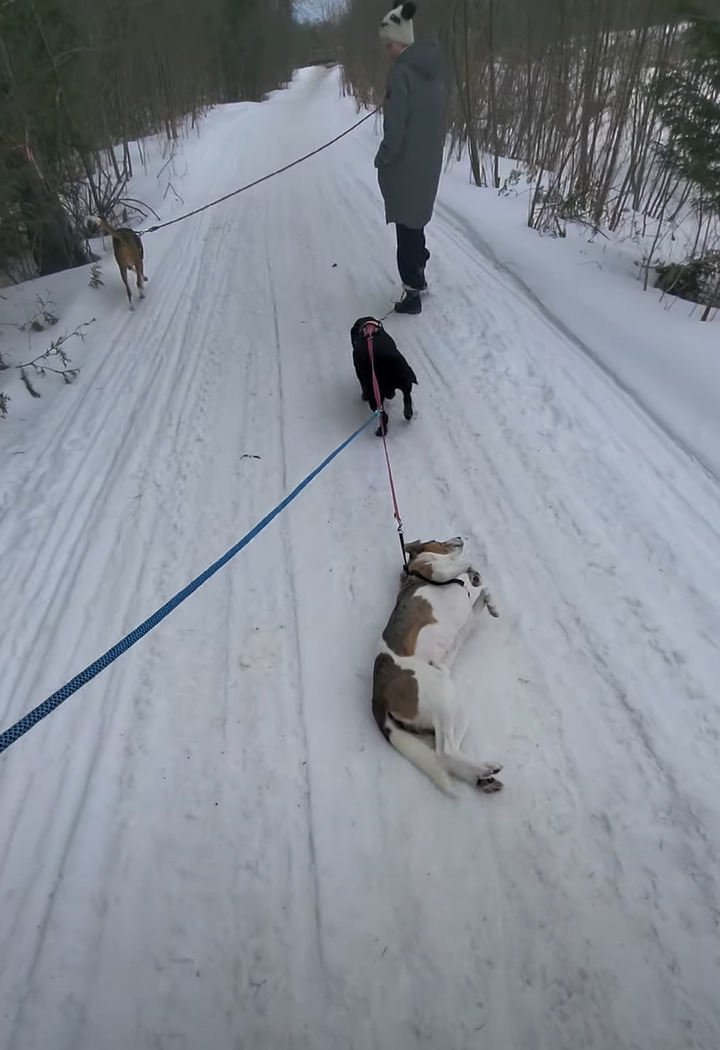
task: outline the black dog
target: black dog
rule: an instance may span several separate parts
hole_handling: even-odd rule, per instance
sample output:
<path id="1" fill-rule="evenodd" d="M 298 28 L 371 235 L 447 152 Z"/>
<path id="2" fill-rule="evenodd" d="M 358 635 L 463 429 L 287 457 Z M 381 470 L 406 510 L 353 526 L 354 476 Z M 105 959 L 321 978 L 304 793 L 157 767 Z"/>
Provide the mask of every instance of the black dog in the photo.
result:
<path id="1" fill-rule="evenodd" d="M 418 383 L 415 373 L 398 349 L 394 340 L 374 317 L 358 318 L 352 327 L 350 335 L 353 351 L 353 361 L 356 374 L 362 390 L 362 399 L 368 402 L 373 411 L 381 410 L 381 424 L 376 432 L 379 437 L 387 432 L 388 418 L 382 404 L 377 404 L 373 387 L 372 374 L 368 344 L 372 337 L 373 357 L 381 402 L 393 399 L 397 390 L 403 393 L 403 412 L 405 420 L 410 421 L 413 416 L 412 385 Z"/>

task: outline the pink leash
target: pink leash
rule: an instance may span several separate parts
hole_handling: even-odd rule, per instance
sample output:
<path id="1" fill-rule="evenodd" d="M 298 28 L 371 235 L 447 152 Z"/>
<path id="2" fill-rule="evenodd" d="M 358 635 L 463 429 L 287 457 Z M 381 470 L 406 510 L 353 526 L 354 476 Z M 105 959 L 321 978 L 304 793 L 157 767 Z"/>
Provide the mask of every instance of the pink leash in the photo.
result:
<path id="1" fill-rule="evenodd" d="M 407 573 L 408 563 L 404 540 L 404 529 L 399 507 L 386 437 L 386 429 L 383 415 L 384 407 L 375 370 L 373 340 L 375 332 L 379 330 L 381 326 L 377 321 L 370 321 L 363 327 L 362 334 L 367 340 L 373 387 L 373 391 L 377 408 L 381 412 L 380 419 L 380 425 L 394 517 L 396 522 L 402 553 L 404 568 Z"/>

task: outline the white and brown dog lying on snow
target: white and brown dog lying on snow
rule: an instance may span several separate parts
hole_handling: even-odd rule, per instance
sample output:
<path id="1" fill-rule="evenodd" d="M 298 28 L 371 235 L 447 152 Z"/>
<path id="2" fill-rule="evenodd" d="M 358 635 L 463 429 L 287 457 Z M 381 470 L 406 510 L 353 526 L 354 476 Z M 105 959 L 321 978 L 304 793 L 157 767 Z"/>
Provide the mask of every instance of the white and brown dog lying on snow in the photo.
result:
<path id="1" fill-rule="evenodd" d="M 436 541 L 407 543 L 408 570 L 402 581 L 396 605 L 384 632 L 382 648 L 374 663 L 372 712 L 384 736 L 403 755 L 428 775 L 441 790 L 454 795 L 450 775 L 457 777 L 488 793 L 499 791 L 503 785 L 494 777 L 503 767 L 495 762 L 476 763 L 459 751 L 469 727 L 469 714 L 456 695 L 449 669 L 472 626 L 473 608 L 478 599 L 494 618 L 499 615 L 493 597 L 463 553 L 464 543 L 460 537 L 443 542 Z M 421 735 L 434 733 L 434 751 Z"/>

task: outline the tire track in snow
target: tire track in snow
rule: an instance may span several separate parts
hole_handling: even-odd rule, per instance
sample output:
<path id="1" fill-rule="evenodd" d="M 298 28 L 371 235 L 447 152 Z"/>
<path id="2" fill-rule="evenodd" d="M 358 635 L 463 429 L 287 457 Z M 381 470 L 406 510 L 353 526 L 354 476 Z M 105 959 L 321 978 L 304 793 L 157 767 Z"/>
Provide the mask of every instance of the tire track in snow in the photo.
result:
<path id="1" fill-rule="evenodd" d="M 178 427 L 184 418 L 191 390 L 194 401 L 193 424 L 198 422 L 197 410 L 204 398 L 210 378 L 197 382 L 196 371 L 202 369 L 206 376 L 210 375 L 209 362 L 198 354 L 187 357 L 195 364 L 193 369 L 177 369 L 179 374 L 187 377 L 176 426 L 170 437 L 168 450 L 171 454 L 178 437 Z M 183 357 L 186 344 L 191 347 L 203 345 L 202 332 L 196 333 L 184 316 L 177 317 L 175 308 L 168 311 L 167 317 L 172 319 L 164 328 L 152 332 L 152 343 L 159 345 L 166 341 L 178 348 L 178 360 Z M 153 530 L 164 537 L 165 555 L 160 577 L 156 577 L 156 583 L 151 600 L 156 603 L 169 595 L 168 587 L 178 587 L 177 567 L 180 551 L 172 542 L 168 544 L 168 534 L 164 524 L 164 518 L 160 515 Z M 102 749 L 102 742 L 106 735 L 108 719 L 102 714 L 108 702 L 100 700 L 94 713 L 89 719 L 86 712 L 78 708 L 77 718 L 80 722 L 80 735 L 75 744 L 87 736 L 86 728 L 92 726 L 97 735 L 94 743 L 86 741 L 81 753 L 91 755 L 94 761 L 87 777 L 94 775 Z M 128 626 L 131 618 L 136 620 L 138 616 L 137 600 L 142 590 L 141 585 L 147 574 L 147 565 L 144 558 L 137 562 L 137 573 L 135 585 L 129 589 L 130 604 L 124 617 L 124 628 Z M 190 298 L 202 298 L 210 291 L 208 278 L 207 287 L 195 287 L 200 261 L 198 267 L 183 273 L 179 264 L 177 275 L 180 288 L 192 289 Z M 125 557 L 122 551 L 117 561 L 118 580 L 104 576 L 93 599 L 101 603 L 102 598 L 119 587 L 125 573 Z M 177 471 L 172 474 L 172 486 L 177 508 L 182 505 L 188 481 L 187 473 Z M 71 765 L 76 764 L 75 747 L 67 752 L 65 764 L 58 773 L 58 787 L 70 775 Z M 163 449 L 161 427 L 149 432 L 147 440 L 148 448 Z M 155 660 L 153 639 L 149 639 L 143 644 L 145 665 L 152 665 Z M 73 829 L 77 826 L 82 806 L 91 793 L 84 789 L 80 797 L 80 806 L 71 822 Z M 164 390 L 147 390 L 148 400 L 162 399 Z M 142 712 L 135 709 L 131 724 L 142 725 Z M 56 817 L 50 810 L 46 816 L 49 831 Z M 60 862 L 56 885 L 61 881 L 64 862 L 64 855 Z M 163 463 L 172 463 L 173 455 L 166 453 L 160 457 Z M 107 484 L 111 485 L 116 462 L 107 474 Z M 93 521 L 85 519 L 85 528 L 92 531 Z M 152 681 L 152 673 L 146 669 L 144 679 Z M 110 682 L 115 670 L 108 671 L 106 681 Z M 116 457 L 121 459 L 124 451 L 121 444 Z M 202 462 L 197 462 L 195 474 L 202 470 Z M 172 511 L 166 507 L 166 516 L 171 519 Z M 164 414 L 158 413 L 157 423 L 164 419 Z M 43 920 L 40 928 L 45 928 L 48 920 Z M 97 499 L 90 509 L 96 510 Z M 182 339 L 177 338 L 180 330 L 183 334 Z M 164 388 L 169 392 L 172 382 Z M 157 544 L 151 543 L 149 549 L 155 548 Z M 172 378 L 173 373 L 168 370 L 168 375 Z"/>
<path id="2" fill-rule="evenodd" d="M 54 888 L 46 902 L 43 917 L 40 921 L 36 951 L 23 987 L 31 987 L 42 950 L 66 864 L 85 807 L 93 796 L 88 787 L 96 776 L 104 755 L 103 742 L 108 742 L 108 727 L 114 719 L 109 697 L 94 697 L 89 716 L 86 706 L 78 707 L 75 722 L 80 722 L 74 741 L 75 747 L 66 749 L 64 765 L 57 772 L 57 791 L 68 802 L 69 791 L 60 792 L 61 784 L 73 782 L 72 771 L 77 775 L 77 751 L 90 758 L 81 789 L 66 818 L 60 822 L 68 831 L 57 864 L 57 873 L 53 879 Z M 123 618 L 127 627 L 131 618 L 138 619 L 136 600 L 147 572 L 146 560 L 142 559 L 137 564 L 136 583 L 128 592 L 130 601 Z M 178 338 L 176 313 L 174 309 L 167 314 L 171 321 L 159 332 L 151 331 L 154 343 L 172 342 L 182 350 L 184 342 Z M 134 429 L 130 420 L 116 451 L 115 457 L 103 481 L 103 488 L 111 488 L 117 477 L 117 468 L 124 455 L 123 443 Z M 175 576 L 179 552 L 171 548 L 156 591 L 166 597 L 171 571 Z M 92 532 L 102 502 L 99 497 L 91 503 L 75 543 L 81 545 L 86 531 Z M 123 558 L 118 579 L 110 589 L 110 580 L 104 576 L 93 601 L 101 604 L 109 589 L 114 593 L 125 572 Z M 182 407 L 193 389 L 201 401 L 207 383 L 196 383 L 194 370 L 186 370 L 187 383 Z M 108 692 L 117 694 L 117 687 L 128 675 L 113 670 L 107 672 Z M 57 821 L 57 813 L 50 808 L 45 815 L 46 827 L 42 837 L 48 843 L 52 838 L 52 827 Z M 179 476 L 175 482 L 175 497 L 181 502 L 187 477 Z M 186 285 L 195 285 L 199 271 L 199 264 L 184 274 Z M 148 447 L 163 447 L 157 429 L 149 435 Z M 154 662 L 152 641 L 144 655 L 146 665 Z M 141 712 L 134 708 L 131 725 L 142 725 Z M 148 400 L 161 396 L 162 391 L 146 389 Z M 178 264 L 176 275 L 182 288 L 183 268 Z M 10 942 L 18 932 L 14 926 L 10 933 Z M 199 359 L 196 355 L 193 359 L 197 370 Z M 146 679 L 151 680 L 151 672 L 145 671 Z M 21 1017 L 24 1006 L 24 999 L 19 1008 Z M 181 328 L 185 330 L 185 321 L 180 319 Z M 11 837 L 7 847 L 14 845 Z"/>
<path id="3" fill-rule="evenodd" d="M 693 839 L 701 830 L 693 802 L 681 793 L 676 777 L 665 760 L 659 756 L 651 743 L 644 715 L 633 706 L 615 674 L 610 671 L 601 653 L 603 645 L 599 638 L 592 637 L 587 622 L 580 616 L 577 606 L 565 599 L 566 607 L 561 621 L 573 623 L 575 630 L 574 638 L 583 637 L 589 654 L 600 677 L 606 681 L 631 723 L 631 734 L 627 740 L 633 742 L 628 756 L 632 765 L 636 764 L 635 744 L 640 741 L 652 766 L 645 776 L 648 789 L 658 784 L 658 775 L 665 783 L 672 802 L 672 808 L 682 813 L 681 824 L 691 829 L 686 846 L 689 858 L 695 856 L 690 865 L 698 869 L 716 866 L 716 858 L 707 849 L 707 840 L 703 843 L 702 856 L 696 855 Z M 540 462 L 530 458 L 513 436 L 513 429 L 502 423 L 502 433 L 506 440 L 517 445 L 517 453 L 522 472 L 528 478 L 535 474 L 542 490 L 551 491 L 552 481 L 543 471 Z M 673 643 L 670 638 L 662 638 L 659 626 L 647 627 L 648 614 L 641 604 L 627 605 L 636 623 L 635 631 L 640 634 L 649 629 L 663 639 L 657 651 L 662 659 Z M 561 513 L 556 515 L 556 522 L 573 526 L 576 537 L 592 548 L 586 525 L 573 524 L 572 512 L 559 501 L 558 506 Z M 459 441 L 454 440 L 454 433 L 457 429 L 457 407 L 452 416 L 448 410 L 446 417 L 448 433 L 457 450 L 457 462 L 463 466 L 469 462 Z M 717 915 L 717 902 L 713 894 L 705 897 L 705 903 L 711 915 Z M 492 416 L 499 411 L 494 397 L 491 393 L 485 401 Z M 547 585 L 550 592 L 552 578 L 556 571 L 547 566 Z M 512 517 L 527 520 L 521 509 L 516 506 Z M 627 520 L 628 508 L 618 508 L 616 514 L 619 519 L 623 511 Z M 678 684 L 687 689 L 687 678 L 678 678 Z M 537 551 L 542 550 L 540 542 L 532 546 Z M 652 550 L 657 550 L 657 544 L 653 538 Z M 613 488 L 608 483 L 607 491 L 613 494 Z M 526 418 L 535 414 L 525 410 Z M 482 445 L 478 445 L 478 452 L 482 455 Z M 431 365 L 437 375 L 437 367 Z M 496 471 L 494 481 L 498 480 Z"/>
<path id="4" fill-rule="evenodd" d="M 146 682 L 151 681 L 154 674 L 152 670 L 152 665 L 155 661 L 153 640 L 149 638 L 150 646 L 145 646 L 144 658 L 143 662 L 145 669 L 142 677 Z M 178 561 L 179 551 L 170 549 L 168 554 L 166 547 L 165 563 L 163 574 L 166 578 L 169 570 L 176 572 Z M 177 478 L 173 482 L 176 499 L 181 504 L 183 499 L 182 488 L 177 483 Z M 141 561 L 138 565 L 138 583 L 140 583 L 145 575 L 146 571 L 145 561 Z M 131 721 L 132 724 L 142 727 L 143 721 L 142 713 L 135 710 L 135 716 Z M 100 749 L 99 745 L 93 746 L 91 745 L 83 749 L 88 751 L 93 754 L 96 758 L 100 755 Z M 125 766 L 137 756 L 130 753 L 126 750 L 126 757 Z M 137 595 L 140 588 L 131 588 L 130 593 L 134 596 L 133 601 L 137 600 Z M 188 382 L 188 390 L 194 386 L 194 378 L 191 373 Z M 160 579 L 160 588 L 166 590 L 168 581 Z M 163 456 L 163 461 L 172 463 L 173 456 Z M 89 795 L 89 791 L 83 790 L 82 799 Z M 108 862 L 108 866 L 112 868 L 113 862 L 112 857 Z M 113 856 L 117 851 L 117 844 L 113 849 Z M 180 482 L 188 480 L 185 478 L 179 478 Z M 203 340 L 199 338 L 198 343 L 202 344 Z M 79 809 L 76 815 L 76 821 L 79 816 Z M 157 448 L 159 442 L 153 441 Z M 137 745 L 132 750 L 137 751 Z M 137 736 L 137 729 L 134 735 Z M 207 366 L 207 361 L 203 363 Z M 163 447 L 160 442 L 159 447 Z M 248 357 L 248 364 L 250 360 Z"/>
<path id="5" fill-rule="evenodd" d="M 24 564 L 22 560 L 10 568 L 7 586 L 19 593 L 24 591 L 30 612 L 39 611 L 39 617 L 31 631 L 36 638 L 48 637 L 77 582 L 87 555 L 87 537 L 100 533 L 95 524 L 104 513 L 105 503 L 126 479 L 126 465 L 139 452 L 134 440 L 140 422 L 160 394 L 156 389 L 162 368 L 162 360 L 157 360 L 149 379 L 144 377 L 133 409 L 127 414 L 120 405 L 106 417 L 94 417 L 95 429 L 86 436 L 86 451 L 75 472 L 73 487 L 67 490 L 65 472 L 55 463 L 38 485 L 48 484 L 41 501 L 38 496 L 37 506 L 58 505 L 58 513 L 48 520 L 46 513 L 38 517 L 39 522 L 48 521 L 49 531 L 32 537 L 31 544 L 40 555 L 33 561 L 30 576 L 24 576 Z M 9 699 L 16 694 L 39 695 L 40 687 L 37 674 L 28 680 L 25 666 L 19 662 L 17 677 L 9 681 Z M 147 331 L 160 347 L 173 333 L 173 321 L 177 307 L 173 307 L 164 328 L 156 332 L 156 322 L 151 316 Z M 146 457 L 158 439 L 158 432 L 149 432 L 142 451 Z M 119 370 L 118 380 L 125 386 L 133 365 L 129 362 Z M 53 574 L 53 567 L 60 559 L 68 566 L 63 574 Z M 3 713 L 4 720 L 24 712 L 7 709 Z M 46 581 L 55 577 L 55 589 L 48 595 Z M 27 522 L 28 534 L 33 535 L 33 522 Z M 193 278 L 197 276 L 199 262 L 191 270 Z M 111 429 L 116 430 L 112 440 L 108 437 Z M 108 538 L 111 547 L 116 542 Z"/>
<path id="6" fill-rule="evenodd" d="M 298 597 L 295 584 L 295 573 L 292 536 L 289 531 L 288 515 L 281 517 L 279 525 L 284 553 L 285 592 L 292 618 L 293 653 L 295 663 L 298 719 L 301 731 L 301 749 L 306 758 L 303 765 L 306 807 L 307 842 L 312 886 L 315 933 L 315 945 L 321 970 L 324 966 L 320 887 L 318 879 L 318 859 L 315 840 L 314 822 L 313 789 L 310 768 L 311 761 L 304 698 L 305 681 L 298 614 Z M 288 493 L 289 487 L 285 426 L 285 402 L 281 339 L 272 262 L 272 245 L 267 215 L 266 217 L 265 238 L 268 295 L 272 311 L 275 356 L 277 369 L 277 387 L 279 398 L 279 408 L 281 493 Z"/>
<path id="7" fill-rule="evenodd" d="M 720 484 L 720 478 L 714 468 L 699 451 L 682 438 L 660 414 L 656 413 L 633 385 L 625 382 L 572 330 L 565 325 L 542 301 L 514 270 L 500 260 L 479 232 L 473 227 L 457 212 L 445 203 L 438 203 L 439 214 L 444 215 L 448 226 L 453 227 L 483 256 L 490 260 L 499 272 L 516 285 L 526 300 L 532 303 L 537 310 L 567 341 L 584 355 L 621 390 L 638 405 L 644 414 L 661 430 L 688 456 L 701 466 L 707 474 L 716 484 Z"/>

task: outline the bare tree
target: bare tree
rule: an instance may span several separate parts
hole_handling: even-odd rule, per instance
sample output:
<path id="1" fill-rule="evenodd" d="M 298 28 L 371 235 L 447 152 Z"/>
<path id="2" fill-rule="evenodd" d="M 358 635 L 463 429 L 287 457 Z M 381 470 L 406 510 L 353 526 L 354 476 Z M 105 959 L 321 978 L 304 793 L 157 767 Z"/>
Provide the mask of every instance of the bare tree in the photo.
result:
<path id="1" fill-rule="evenodd" d="M 258 98 L 289 81 L 294 63 L 295 31 L 292 0 L 154 0 L 150 3 L 129 4 L 124 0 L 0 0 L 0 266 L 11 266 L 17 275 L 25 276 L 31 261 L 30 272 L 45 272 L 88 261 L 82 236 L 76 230 L 77 221 L 85 208 L 120 202 L 132 173 L 131 142 L 159 132 L 171 142 L 208 107 L 219 102 Z"/>
<path id="2" fill-rule="evenodd" d="M 450 147 L 458 156 L 467 151 L 474 182 L 501 187 L 500 158 L 514 158 L 535 178 L 527 221 L 534 226 L 562 234 L 566 220 L 585 221 L 595 228 L 605 224 L 617 228 L 628 209 L 665 215 L 680 188 L 676 180 L 661 179 L 654 147 L 663 130 L 651 88 L 660 68 L 678 53 L 678 28 L 672 0 L 519 0 L 426 0 L 416 19 L 419 35 L 439 37 L 449 59 L 451 108 Z M 350 0 L 342 31 L 345 88 L 362 103 L 377 102 L 383 74 L 377 46 L 377 26 L 387 3 Z"/>

